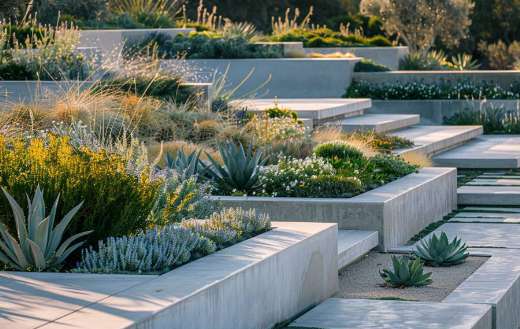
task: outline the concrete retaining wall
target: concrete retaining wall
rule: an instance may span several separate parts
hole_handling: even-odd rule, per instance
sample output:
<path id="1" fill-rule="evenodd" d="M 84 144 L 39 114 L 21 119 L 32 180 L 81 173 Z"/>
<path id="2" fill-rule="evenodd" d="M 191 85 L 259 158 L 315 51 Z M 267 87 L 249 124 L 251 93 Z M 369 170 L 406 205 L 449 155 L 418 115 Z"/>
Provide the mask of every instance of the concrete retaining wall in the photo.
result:
<path id="1" fill-rule="evenodd" d="M 31 81 L 0 81 L 0 104 L 26 103 L 30 102 L 47 100 L 62 96 L 69 92 L 78 93 L 91 87 L 96 82 L 92 81 Z M 185 83 L 180 85 L 191 89 L 193 93 L 200 96 L 199 101 L 201 106 L 210 106 L 214 91 L 211 84 L 199 83 Z"/>
<path id="2" fill-rule="evenodd" d="M 321 223 L 274 223 L 273 230 L 185 265 L 168 273 L 128 289 L 71 313 L 41 327 L 45 329 L 56 328 L 89 329 L 93 328 L 116 329 L 128 328 L 225 329 L 265 329 L 291 317 L 333 295 L 338 290 L 337 259 L 337 225 Z"/>
<path id="3" fill-rule="evenodd" d="M 380 249 L 385 250 L 404 244 L 414 235 L 431 223 L 439 220 L 457 207 L 457 190 L 456 168 L 423 168 L 418 173 L 409 175 L 398 180 L 350 199 L 316 198 L 233 197 L 218 196 L 213 198 L 227 207 L 238 207 L 254 209 L 258 212 L 268 213 L 274 220 L 338 223 L 339 229 L 377 230 L 379 234 Z"/>
<path id="4" fill-rule="evenodd" d="M 393 70 L 397 70 L 399 67 L 399 61 L 409 53 L 408 47 L 399 46 L 401 47 L 341 47 L 319 48 L 305 48 L 305 53 L 314 53 L 329 54 L 338 52 L 345 53 L 351 53 L 359 57 L 370 59 L 376 63 L 384 65 Z"/>
<path id="5" fill-rule="evenodd" d="M 189 28 L 186 29 L 182 28 L 166 28 L 162 29 L 130 29 L 108 30 L 80 30 L 80 38 L 79 47 L 96 47 L 105 55 L 112 55 L 116 56 L 117 54 L 122 48 L 126 42 L 138 42 L 142 41 L 152 34 L 156 33 L 160 33 L 175 37 L 178 33 L 187 34 L 196 30 Z"/>
<path id="6" fill-rule="evenodd" d="M 222 60 L 215 59 L 199 60 L 163 60 L 160 66 L 174 73 L 182 72 L 186 80 L 190 82 L 212 82 L 225 76 L 226 85 L 228 90 L 239 87 L 234 94 L 235 98 L 245 97 L 253 95 L 257 98 L 334 98 L 341 97 L 351 82 L 353 69 L 359 59 L 333 59 L 281 58 L 279 59 L 244 59 Z"/>
<path id="7" fill-rule="evenodd" d="M 420 114 L 422 124 L 442 124 L 445 118 L 449 118 L 458 112 L 465 109 L 469 109 L 477 111 L 483 107 L 493 106 L 496 107 L 502 107 L 508 111 L 518 111 L 520 108 L 520 101 L 516 100 L 487 100 L 483 101 L 473 100 L 372 100 L 372 107 L 366 112 L 377 114 Z"/>
<path id="8" fill-rule="evenodd" d="M 476 70 L 474 71 L 402 71 L 380 72 L 357 72 L 353 75 L 355 80 L 360 80 L 378 84 L 383 83 L 399 83 L 413 82 L 436 83 L 451 83 L 461 81 L 469 81 L 479 83 L 484 81 L 489 83 L 496 84 L 505 88 L 509 87 L 514 82 L 520 82 L 520 71 L 494 71 Z"/>

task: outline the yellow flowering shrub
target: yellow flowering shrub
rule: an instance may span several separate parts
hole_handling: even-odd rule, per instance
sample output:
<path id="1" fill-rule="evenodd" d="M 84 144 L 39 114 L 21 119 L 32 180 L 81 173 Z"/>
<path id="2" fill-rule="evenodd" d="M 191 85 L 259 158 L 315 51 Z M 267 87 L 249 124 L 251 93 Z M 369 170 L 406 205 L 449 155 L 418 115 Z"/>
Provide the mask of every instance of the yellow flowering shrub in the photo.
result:
<path id="1" fill-rule="evenodd" d="M 5 187 L 16 200 L 26 200 L 25 193 L 30 193 L 39 184 L 44 191 L 45 200 L 54 200 L 60 193 L 60 204 L 57 217 L 61 218 L 67 211 L 82 201 L 84 205 L 69 227 L 67 233 L 71 235 L 88 230 L 95 230 L 88 238 L 91 243 L 109 236 L 118 236 L 131 233 L 146 227 L 146 218 L 152 208 L 158 189 L 157 184 L 150 181 L 146 173 L 140 178 L 126 172 L 126 161 L 119 156 L 102 151 L 95 152 L 86 148 L 76 149 L 70 145 L 68 138 L 51 136 L 44 139 L 35 138 L 28 141 L 17 138 L 7 138 L 0 135 L 0 186 Z M 0 198 L 0 220 L 13 228 L 12 214 L 5 198 Z M 49 209 L 53 204 L 46 204 Z M 23 209 L 27 204 L 22 204 Z"/>

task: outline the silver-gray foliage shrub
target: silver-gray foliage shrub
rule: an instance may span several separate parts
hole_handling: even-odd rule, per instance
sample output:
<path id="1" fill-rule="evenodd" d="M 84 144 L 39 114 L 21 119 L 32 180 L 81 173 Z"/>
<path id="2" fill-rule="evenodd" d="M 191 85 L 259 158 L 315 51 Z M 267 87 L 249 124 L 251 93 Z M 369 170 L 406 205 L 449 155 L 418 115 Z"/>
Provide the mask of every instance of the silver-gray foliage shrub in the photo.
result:
<path id="1" fill-rule="evenodd" d="M 206 219 L 190 219 L 174 224 L 167 225 L 161 228 L 157 227 L 133 236 L 109 238 L 105 241 L 100 241 L 97 250 L 91 247 L 82 251 L 82 258 L 74 271 L 78 272 L 99 273 L 163 273 L 194 259 L 204 256 L 264 232 L 270 229 L 270 221 L 268 215 L 261 215 L 257 216 L 254 210 L 245 211 L 239 208 L 235 209 L 231 208 L 214 213 Z"/>
<path id="2" fill-rule="evenodd" d="M 191 230 L 174 225 L 170 225 L 162 228 L 154 228 L 133 236 L 111 237 L 104 241 L 100 241 L 97 250 L 90 248 L 82 250 L 82 258 L 75 271 L 79 272 L 102 273 L 160 273 L 169 270 L 190 260 L 194 251 L 200 256 L 214 252 L 216 248 L 215 244 Z"/>

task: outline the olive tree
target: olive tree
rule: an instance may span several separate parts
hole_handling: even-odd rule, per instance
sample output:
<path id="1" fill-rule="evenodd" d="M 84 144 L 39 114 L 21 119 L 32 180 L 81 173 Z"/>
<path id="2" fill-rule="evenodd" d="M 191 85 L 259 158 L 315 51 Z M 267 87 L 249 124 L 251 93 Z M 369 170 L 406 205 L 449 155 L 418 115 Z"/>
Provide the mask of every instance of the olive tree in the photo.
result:
<path id="1" fill-rule="evenodd" d="M 365 14 L 380 16 L 384 27 L 387 33 L 396 35 L 409 46 L 411 52 L 419 52 L 424 54 L 430 50 L 436 41 L 440 41 L 447 46 L 457 46 L 461 40 L 467 35 L 471 20 L 470 16 L 473 10 L 474 5 L 471 0 L 362 0 L 360 7 L 361 11 Z"/>

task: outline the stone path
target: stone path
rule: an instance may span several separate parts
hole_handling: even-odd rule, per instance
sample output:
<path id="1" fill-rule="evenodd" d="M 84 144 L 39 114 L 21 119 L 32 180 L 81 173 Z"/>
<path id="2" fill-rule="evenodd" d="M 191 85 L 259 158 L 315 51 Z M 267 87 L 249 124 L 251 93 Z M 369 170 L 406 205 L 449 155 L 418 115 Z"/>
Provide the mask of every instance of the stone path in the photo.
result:
<path id="1" fill-rule="evenodd" d="M 442 166 L 462 168 L 520 168 L 520 136 L 486 135 L 478 137 L 466 144 L 457 148 L 434 157 L 434 161 L 437 165 Z"/>
<path id="2" fill-rule="evenodd" d="M 461 205 L 483 205 L 492 206 L 496 205 L 505 206 L 520 206 L 520 174 L 515 172 L 496 172 L 494 173 L 485 173 L 473 179 L 458 189 L 458 203 Z"/>
<path id="3" fill-rule="evenodd" d="M 415 146 L 411 148 L 398 151 L 399 154 L 408 153 L 419 153 L 427 155 L 433 155 L 450 149 L 465 143 L 482 134 L 482 126 L 415 126 L 410 128 L 404 129 L 392 133 L 390 134 L 400 137 L 405 138 L 414 142 Z"/>
<path id="4" fill-rule="evenodd" d="M 491 307 L 487 305 L 450 303 L 433 303 L 377 300 L 347 299 L 330 298 L 292 323 L 290 327 L 333 329 L 366 329 L 370 328 L 407 329 L 491 329 L 492 317 Z"/>

